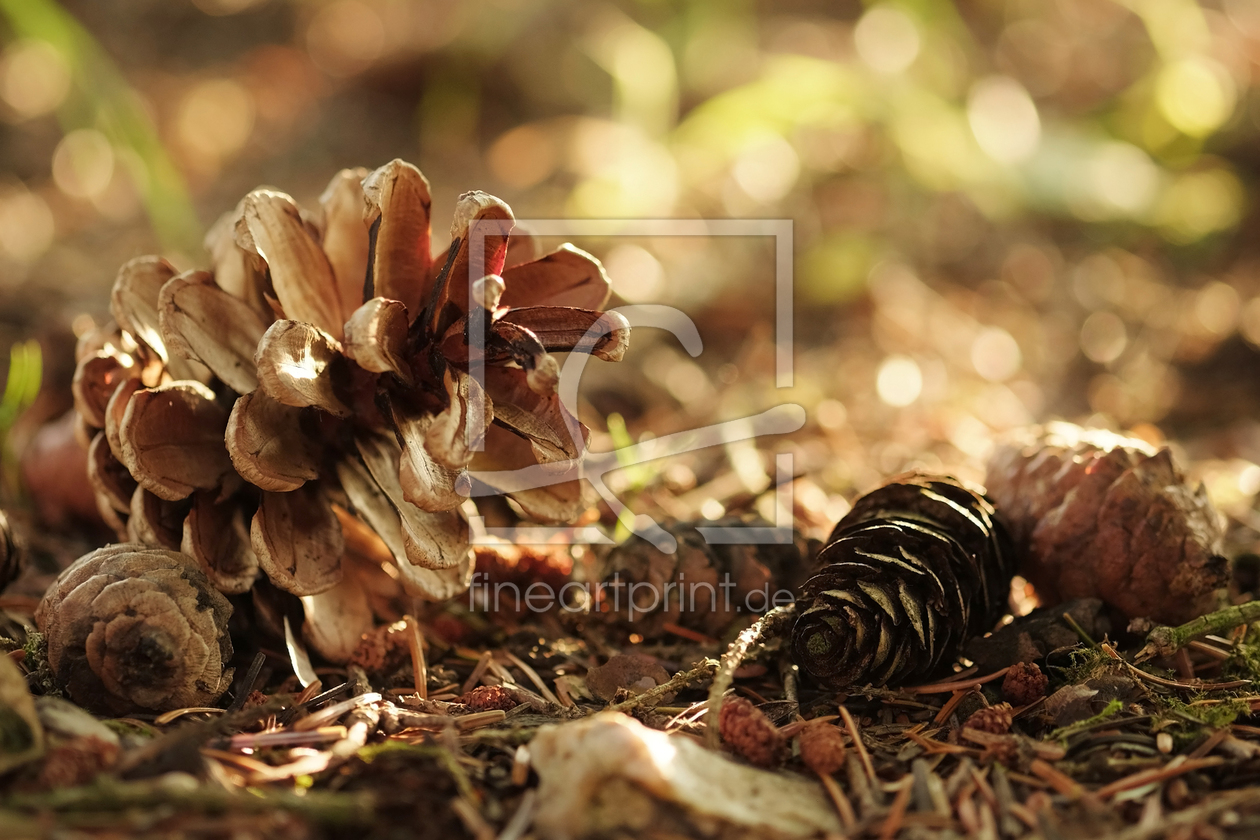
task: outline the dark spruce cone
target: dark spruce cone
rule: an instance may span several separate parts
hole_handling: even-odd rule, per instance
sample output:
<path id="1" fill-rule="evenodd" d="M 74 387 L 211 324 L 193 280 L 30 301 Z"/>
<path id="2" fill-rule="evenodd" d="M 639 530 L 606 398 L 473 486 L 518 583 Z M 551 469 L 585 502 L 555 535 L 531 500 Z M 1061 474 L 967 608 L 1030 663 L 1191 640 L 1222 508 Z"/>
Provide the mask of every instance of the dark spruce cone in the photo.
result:
<path id="1" fill-rule="evenodd" d="M 1006 610 L 1013 556 L 1005 531 L 993 520 L 994 507 L 983 497 L 948 477 L 912 474 L 898 478 L 857 500 L 851 512 L 838 523 L 818 558 L 819 571 L 805 583 L 798 604 L 800 615 L 792 633 L 792 654 L 798 665 L 820 682 L 832 688 L 866 684 L 899 684 L 926 677 L 956 658 L 965 639 L 989 631 Z"/>

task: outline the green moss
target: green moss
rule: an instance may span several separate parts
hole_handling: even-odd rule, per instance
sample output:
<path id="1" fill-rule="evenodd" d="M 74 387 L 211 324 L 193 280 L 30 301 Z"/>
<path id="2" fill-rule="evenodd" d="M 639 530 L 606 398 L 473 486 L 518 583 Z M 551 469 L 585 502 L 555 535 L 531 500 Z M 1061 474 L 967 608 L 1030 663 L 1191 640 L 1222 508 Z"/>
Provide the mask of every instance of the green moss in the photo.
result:
<path id="1" fill-rule="evenodd" d="M 1231 725 L 1241 716 L 1250 715 L 1250 703 L 1241 699 L 1231 699 L 1209 705 L 1192 705 L 1193 701 L 1186 702 L 1174 697 L 1165 697 L 1161 704 L 1164 716 L 1176 718 L 1201 728 L 1216 729 Z"/>
<path id="2" fill-rule="evenodd" d="M 1070 652 L 1071 664 L 1060 669 L 1064 683 L 1069 685 L 1083 683 L 1087 681 L 1119 670 L 1118 662 L 1098 648 L 1083 647 Z"/>
<path id="3" fill-rule="evenodd" d="M 52 670 L 48 662 L 48 649 L 46 640 L 42 634 L 34 630 L 30 630 L 23 648 L 25 655 L 24 663 L 30 674 L 31 689 L 33 693 L 59 697 L 64 695 L 56 684 Z"/>
<path id="4" fill-rule="evenodd" d="M 1054 731 L 1048 738 L 1055 740 L 1065 740 L 1075 733 L 1087 730 L 1095 725 L 1103 722 L 1121 712 L 1125 706 L 1120 699 L 1112 699 L 1098 714 L 1086 719 Z"/>
<path id="5" fill-rule="evenodd" d="M 1260 682 L 1260 644 L 1253 643 L 1250 633 L 1247 641 L 1237 644 L 1230 657 L 1222 663 L 1222 674 L 1228 679 L 1246 679 L 1256 682 Z"/>

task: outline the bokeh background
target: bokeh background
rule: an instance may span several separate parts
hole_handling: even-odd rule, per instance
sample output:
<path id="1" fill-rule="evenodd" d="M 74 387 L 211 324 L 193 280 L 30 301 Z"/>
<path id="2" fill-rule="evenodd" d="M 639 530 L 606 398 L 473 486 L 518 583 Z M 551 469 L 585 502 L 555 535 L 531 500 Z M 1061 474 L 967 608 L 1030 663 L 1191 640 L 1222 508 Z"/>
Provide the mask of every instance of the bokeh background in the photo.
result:
<path id="1" fill-rule="evenodd" d="M 1058 416 L 1172 440 L 1230 517 L 1237 546 L 1255 543 L 1260 472 L 1260 89 L 1260 3 L 1255 0 L 910 0 L 890 3 L 619 0 L 0 0 L 0 342 L 12 348 L 0 426 L 11 425 L 42 375 L 47 417 L 68 380 L 73 334 L 106 316 L 109 284 L 124 259 L 158 251 L 183 268 L 204 264 L 202 232 L 252 187 L 270 183 L 311 205 L 337 169 L 403 158 L 418 164 L 434 185 L 435 240 L 448 239 L 444 218 L 459 193 L 476 187 L 502 196 L 522 218 L 792 218 L 795 231 L 795 386 L 774 388 L 773 245 L 764 239 L 611 237 L 577 242 L 606 261 L 618 303 L 671 303 L 695 318 L 707 347 L 693 360 L 668 336 L 639 330 L 622 365 L 592 365 L 582 408 L 599 448 L 745 415 L 787 401 L 804 405 L 810 419 L 802 432 L 622 470 L 613 486 L 645 511 L 708 519 L 751 507 L 773 515 L 773 452 L 794 453 L 794 516 L 818 534 L 882 476 L 920 465 L 978 479 L 995 437 L 1027 423 Z"/>

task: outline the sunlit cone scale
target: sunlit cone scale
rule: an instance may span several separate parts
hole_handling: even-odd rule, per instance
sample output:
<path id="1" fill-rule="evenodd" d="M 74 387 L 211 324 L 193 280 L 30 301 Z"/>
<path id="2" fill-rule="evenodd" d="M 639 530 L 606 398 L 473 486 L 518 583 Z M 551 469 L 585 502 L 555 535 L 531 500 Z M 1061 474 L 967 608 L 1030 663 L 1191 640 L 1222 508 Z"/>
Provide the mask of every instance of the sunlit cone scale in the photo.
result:
<path id="1" fill-rule="evenodd" d="M 854 685 L 898 685 L 924 678 L 955 660 L 967 638 L 990 631 L 1006 609 L 1013 561 L 1010 543 L 1002 527 L 994 521 L 994 508 L 985 497 L 948 477 L 911 475 L 900 477 L 859 499 L 836 527 L 818 558 L 818 572 L 805 583 L 798 603 L 799 617 L 792 633 L 791 648 L 796 663 L 813 678 L 834 689 Z"/>
<path id="2" fill-rule="evenodd" d="M 246 593 L 260 576 L 301 599 L 309 617 L 321 624 L 305 638 L 327 657 L 343 661 L 371 616 L 367 599 L 352 591 L 360 576 L 344 574 L 343 559 L 386 563 L 408 595 L 444 600 L 467 588 L 472 571 L 461 479 L 468 470 L 512 470 L 579 457 L 587 434 L 556 394 L 559 366 L 551 353 L 577 351 L 616 361 L 624 354 L 630 327 L 619 314 L 599 311 L 609 295 L 609 282 L 597 259 L 569 245 L 539 258 L 529 234 L 515 233 L 511 208 L 486 192 L 465 193 L 456 204 L 448 252 L 431 254 L 429 183 L 415 166 L 396 160 L 374 171 L 346 169 L 335 176 L 312 214 L 276 189 L 255 189 L 206 236 L 213 270 L 179 273 L 163 259 L 145 256 L 122 266 L 110 301 L 114 320 L 81 339 L 74 388 L 80 430 L 91 452 L 89 472 L 103 518 L 124 538 L 189 554 L 221 592 Z M 587 507 L 578 482 L 568 481 L 512 493 L 529 516 L 550 523 L 570 521 Z M 470 325 L 484 324 L 485 342 L 470 341 Z M 357 524 L 355 540 L 342 539 L 347 516 Z M 469 373 L 473 362 L 486 371 L 480 382 Z M 375 534 L 376 545 L 365 547 L 364 534 Z"/>

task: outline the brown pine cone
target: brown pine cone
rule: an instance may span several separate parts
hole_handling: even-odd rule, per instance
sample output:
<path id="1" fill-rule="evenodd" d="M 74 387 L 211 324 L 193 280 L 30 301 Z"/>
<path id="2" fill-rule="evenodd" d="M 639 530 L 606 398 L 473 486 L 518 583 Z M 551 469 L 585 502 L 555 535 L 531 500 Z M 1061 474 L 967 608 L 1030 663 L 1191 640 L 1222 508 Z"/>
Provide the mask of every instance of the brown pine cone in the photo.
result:
<path id="1" fill-rule="evenodd" d="M 1010 703 L 1016 706 L 1026 706 L 1043 697 L 1050 681 L 1036 663 L 1015 663 L 1010 669 L 1004 678 L 1002 685 L 1003 697 Z"/>
<path id="2" fill-rule="evenodd" d="M 34 619 L 47 640 L 49 665 L 58 684 L 81 706 L 103 714 L 120 715 L 142 710 L 158 712 L 213 703 L 230 686 L 233 670 L 226 667 L 233 653 L 227 626 L 233 606 L 212 585 L 189 556 L 135 543 L 106 546 L 82 557 L 60 574 L 37 608 Z"/>
<path id="3" fill-rule="evenodd" d="M 1004 734 L 1009 732 L 1013 721 L 1012 708 L 1009 703 L 1001 703 L 994 706 L 976 710 L 966 721 L 964 727 L 994 734 Z"/>
<path id="4" fill-rule="evenodd" d="M 832 775 L 844 765 L 846 750 L 844 738 L 839 729 L 830 723 L 818 721 L 809 721 L 799 734 L 800 755 L 804 764 L 819 775 Z"/>
<path id="5" fill-rule="evenodd" d="M 989 462 L 987 486 L 1016 544 L 1021 573 L 1033 584 L 1044 605 L 1080 597 L 1098 597 L 1130 618 L 1147 617 L 1164 624 L 1177 625 L 1214 609 L 1217 589 L 1226 584 L 1227 563 L 1218 553 L 1222 536 L 1220 521 L 1203 488 L 1190 488 L 1167 448 L 1157 450 L 1143 441 L 1099 430 L 1086 430 L 1068 423 L 1051 423 L 999 448 Z"/>
<path id="6" fill-rule="evenodd" d="M 770 720 L 748 698 L 732 697 L 723 701 L 719 717 L 719 729 L 722 741 L 734 752 L 756 766 L 769 768 L 778 765 L 782 760 L 785 744 L 782 736 Z"/>
<path id="7" fill-rule="evenodd" d="M 458 199 L 447 253 L 431 252 L 429 183 L 416 167 L 397 159 L 374 171 L 346 169 L 334 177 L 313 214 L 276 190 L 255 189 L 216 224 L 206 239 L 213 270 L 179 273 L 161 257 L 141 257 L 122 266 L 110 298 L 114 321 L 80 340 L 73 388 L 80 437 L 89 448 L 88 471 L 102 514 L 122 538 L 186 552 L 223 593 L 243 594 L 262 573 L 280 589 L 303 598 L 310 643 L 332 661 L 345 661 L 372 615 L 354 580 L 343 580 L 342 556 L 350 550 L 392 566 L 406 594 L 444 601 L 468 588 L 473 569 L 462 505 L 468 496 L 490 496 L 497 480 L 531 518 L 551 523 L 573 520 L 587 507 L 574 466 L 588 435 L 556 394 L 560 367 L 553 353 L 575 351 L 617 361 L 626 349 L 630 327 L 621 315 L 599 311 L 609 295 L 609 281 L 596 258 L 568 245 L 539 258 L 529 234 L 512 235 L 515 220 L 507 204 L 483 192 L 467 192 Z M 352 546 L 346 518 L 376 542 L 365 554 Z M 513 473 L 546 466 L 548 475 L 533 483 Z M 484 329 L 483 347 L 469 337 Z"/>

